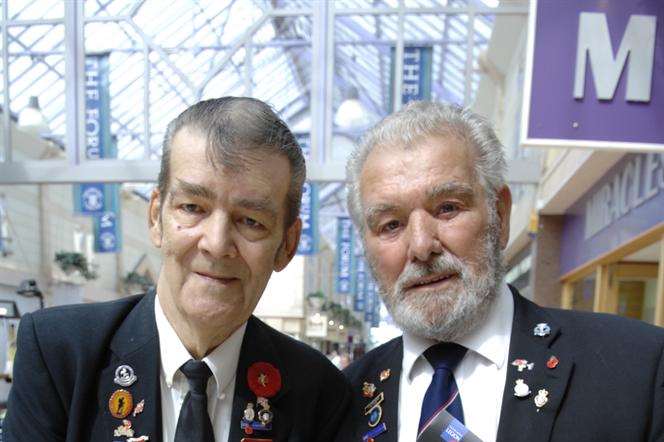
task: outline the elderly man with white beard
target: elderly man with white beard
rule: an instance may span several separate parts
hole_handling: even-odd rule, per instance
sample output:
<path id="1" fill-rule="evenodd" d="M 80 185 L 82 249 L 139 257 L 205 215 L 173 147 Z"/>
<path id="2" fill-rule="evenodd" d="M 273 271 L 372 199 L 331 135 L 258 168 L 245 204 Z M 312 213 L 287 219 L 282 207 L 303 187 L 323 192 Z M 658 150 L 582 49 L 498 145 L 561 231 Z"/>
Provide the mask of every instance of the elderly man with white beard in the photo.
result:
<path id="1" fill-rule="evenodd" d="M 384 120 L 366 134 L 348 162 L 348 207 L 363 241 L 365 252 L 382 297 L 395 323 L 403 330 L 403 335 L 374 349 L 344 371 L 354 387 L 355 400 L 337 441 L 390 442 L 477 441 L 664 441 L 664 330 L 644 323 L 615 316 L 542 308 L 526 299 L 504 281 L 502 253 L 509 239 L 511 193 L 505 182 L 506 164 L 502 146 L 489 123 L 478 115 L 455 106 L 428 102 L 413 102 Z"/>

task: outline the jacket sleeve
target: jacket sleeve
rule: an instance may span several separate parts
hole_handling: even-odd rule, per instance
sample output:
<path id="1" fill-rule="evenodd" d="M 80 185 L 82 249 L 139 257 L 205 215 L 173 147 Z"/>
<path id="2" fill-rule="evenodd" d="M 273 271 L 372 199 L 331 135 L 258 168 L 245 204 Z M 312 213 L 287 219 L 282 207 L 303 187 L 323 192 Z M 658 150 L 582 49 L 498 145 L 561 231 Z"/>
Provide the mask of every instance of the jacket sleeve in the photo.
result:
<path id="1" fill-rule="evenodd" d="M 32 314 L 27 314 L 22 317 L 19 327 L 17 339 L 17 350 L 13 370 L 14 378 L 8 401 L 7 412 L 3 427 L 3 434 L 6 441 L 11 442 L 25 441 L 36 442 L 51 442 L 64 441 L 66 436 L 67 414 L 63 403 L 57 391 L 53 376 L 48 367 L 43 355 L 42 348 L 36 334 L 34 320 Z"/>
<path id="2" fill-rule="evenodd" d="M 654 384 L 655 389 L 654 394 L 652 413 L 652 420 L 650 436 L 648 440 L 653 442 L 664 441 L 664 345 L 663 343 L 656 376 Z"/>

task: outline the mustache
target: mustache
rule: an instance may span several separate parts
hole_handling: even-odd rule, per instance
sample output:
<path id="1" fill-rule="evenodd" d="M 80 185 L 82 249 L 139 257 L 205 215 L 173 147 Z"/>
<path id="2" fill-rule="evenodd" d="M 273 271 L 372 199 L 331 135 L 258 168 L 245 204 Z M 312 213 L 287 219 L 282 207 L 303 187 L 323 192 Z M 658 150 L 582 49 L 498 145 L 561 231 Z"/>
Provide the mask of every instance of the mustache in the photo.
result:
<path id="1" fill-rule="evenodd" d="M 404 269 L 396 282 L 395 287 L 397 293 L 402 291 L 406 287 L 410 286 L 420 279 L 444 273 L 459 273 L 463 277 L 467 272 L 467 266 L 458 258 L 448 253 L 444 253 L 437 255 L 427 262 L 410 262 Z"/>

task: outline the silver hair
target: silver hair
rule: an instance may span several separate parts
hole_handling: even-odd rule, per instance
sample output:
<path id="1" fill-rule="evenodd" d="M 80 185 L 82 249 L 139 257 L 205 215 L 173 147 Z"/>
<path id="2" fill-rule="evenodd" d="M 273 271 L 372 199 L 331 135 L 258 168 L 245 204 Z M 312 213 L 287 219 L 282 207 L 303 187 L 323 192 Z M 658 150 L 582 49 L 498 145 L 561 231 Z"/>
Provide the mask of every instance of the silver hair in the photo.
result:
<path id="1" fill-rule="evenodd" d="M 387 146 L 396 146 L 407 150 L 426 138 L 433 136 L 455 137 L 474 149 L 476 156 L 474 165 L 476 177 L 484 190 L 489 204 L 495 201 L 497 193 L 505 184 L 506 163 L 503 147 L 490 124 L 486 119 L 471 111 L 452 104 L 446 104 L 434 102 L 415 101 L 409 103 L 401 110 L 388 116 L 366 133 L 349 158 L 347 165 L 347 197 L 348 209 L 355 224 L 361 233 L 364 233 L 364 219 L 360 191 L 360 176 L 367 157 L 374 149 Z"/>

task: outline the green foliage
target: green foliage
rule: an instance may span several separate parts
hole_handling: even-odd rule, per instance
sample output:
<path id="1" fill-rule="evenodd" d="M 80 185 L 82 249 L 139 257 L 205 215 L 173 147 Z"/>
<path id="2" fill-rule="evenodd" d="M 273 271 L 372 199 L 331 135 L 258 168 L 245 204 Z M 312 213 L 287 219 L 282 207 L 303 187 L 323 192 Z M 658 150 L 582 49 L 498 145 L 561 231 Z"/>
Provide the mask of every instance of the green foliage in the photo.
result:
<path id="1" fill-rule="evenodd" d="M 98 278 L 98 274 L 91 268 L 86 258 L 82 253 L 76 252 L 67 252 L 61 251 L 55 253 L 55 261 L 62 270 L 66 273 L 70 273 L 74 271 L 79 271 L 81 275 L 87 280 L 93 280 Z"/>
<path id="2" fill-rule="evenodd" d="M 132 271 L 128 272 L 124 279 L 125 286 L 139 286 L 142 290 L 146 290 L 154 284 L 151 278 L 147 276 L 142 275 L 137 272 Z"/>

